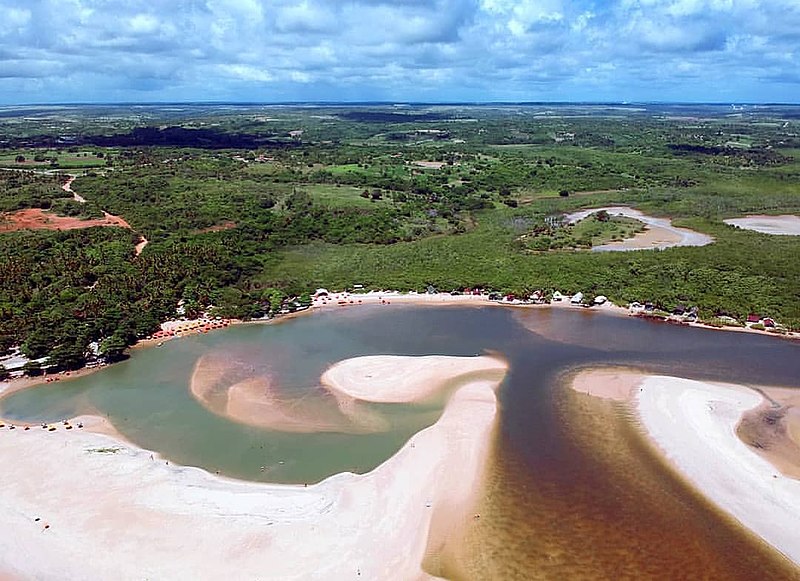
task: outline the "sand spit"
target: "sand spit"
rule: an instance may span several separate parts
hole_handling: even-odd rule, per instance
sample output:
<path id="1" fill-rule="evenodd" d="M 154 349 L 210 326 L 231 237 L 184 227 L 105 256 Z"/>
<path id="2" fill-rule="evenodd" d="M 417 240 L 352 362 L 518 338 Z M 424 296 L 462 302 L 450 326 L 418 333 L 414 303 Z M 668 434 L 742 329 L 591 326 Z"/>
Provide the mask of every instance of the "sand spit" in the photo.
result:
<path id="1" fill-rule="evenodd" d="M 307 394 L 297 398 L 283 395 L 264 369 L 257 370 L 224 354 L 207 354 L 198 359 L 190 384 L 190 392 L 202 405 L 214 413 L 237 422 L 278 431 L 301 433 L 331 432 L 344 433 L 372 433 L 391 430 L 391 423 L 382 413 L 364 403 L 410 403 L 447 395 L 445 387 L 485 372 L 494 372 L 494 376 L 481 375 L 479 379 L 502 377 L 507 366 L 502 359 L 491 357 L 456 357 L 434 356 L 422 357 L 376 356 L 358 357 L 335 364 L 324 373 L 321 379 L 322 386 L 317 396 Z"/>
<path id="2" fill-rule="evenodd" d="M 358 400 L 380 403 L 395 403 L 425 400 L 437 395 L 448 382 L 457 377 L 478 372 L 493 371 L 504 373 L 508 366 L 502 359 L 488 356 L 474 357 L 431 356 L 421 357 L 389 356 L 364 356 L 346 360 L 336 364 L 327 370 L 322 377 L 322 383 L 334 391 Z"/>
<path id="3" fill-rule="evenodd" d="M 474 380 L 456 390 L 438 423 L 417 434 L 394 456 L 367 475 L 341 473 L 312 486 L 255 484 L 217 477 L 199 469 L 178 466 L 110 436 L 79 430 L 50 432 L 39 428 L 0 431 L 0 452 L 4 460 L 4 473 L 0 485 L 0 516 L 5 531 L 0 537 L 0 570 L 30 578 L 219 578 L 231 576 L 242 579 L 407 579 L 430 578 L 420 564 L 447 547 L 461 526 L 471 520 L 470 507 L 479 491 L 495 422 L 499 381 Z"/>
<path id="4" fill-rule="evenodd" d="M 684 228 L 673 227 L 669 219 L 652 217 L 632 208 L 621 206 L 616 206 L 583 210 L 569 214 L 565 217 L 568 223 L 575 223 L 596 212 L 603 210 L 612 215 L 620 215 L 638 220 L 646 224 L 647 228 L 645 232 L 641 232 L 628 239 L 597 246 L 592 248 L 592 251 L 602 252 L 607 251 L 626 251 L 646 249 L 662 249 L 680 246 L 703 246 L 713 242 L 713 237 Z"/>
<path id="5" fill-rule="evenodd" d="M 800 481 L 787 476 L 737 436 L 737 429 L 743 416 L 766 401 L 757 391 L 738 385 L 702 382 L 665 376 L 646 376 L 630 391 L 630 383 L 641 375 L 620 373 L 615 379 L 613 372 L 603 371 L 597 377 L 596 393 L 618 395 L 629 393 L 629 401 L 635 404 L 643 428 L 672 465 L 705 496 L 795 563 L 800 565 L 800 545 L 797 534 L 800 529 Z M 578 375 L 573 387 L 585 393 L 593 375 L 589 372 Z M 609 387 L 608 383 L 615 381 L 626 383 L 624 388 Z M 790 460 L 794 466 L 800 465 L 800 456 Z"/>
<path id="6" fill-rule="evenodd" d="M 783 235 L 800 236 L 800 217 L 793 215 L 770 216 L 766 215 L 752 215 L 739 218 L 724 220 L 724 223 L 745 229 L 767 234 L 776 235 Z"/>
<path id="7" fill-rule="evenodd" d="M 501 380 L 508 366 L 502 359 L 488 356 L 474 357 L 429 356 L 423 357 L 388 356 L 364 356 L 346 360 L 331 367 L 323 375 L 321 379 L 323 386 L 330 390 L 337 403 L 338 409 L 352 426 L 354 431 L 371 432 L 387 430 L 390 426 L 384 416 L 363 403 L 397 403 L 420 402 L 447 395 L 447 387 L 460 380 L 479 379 Z"/>

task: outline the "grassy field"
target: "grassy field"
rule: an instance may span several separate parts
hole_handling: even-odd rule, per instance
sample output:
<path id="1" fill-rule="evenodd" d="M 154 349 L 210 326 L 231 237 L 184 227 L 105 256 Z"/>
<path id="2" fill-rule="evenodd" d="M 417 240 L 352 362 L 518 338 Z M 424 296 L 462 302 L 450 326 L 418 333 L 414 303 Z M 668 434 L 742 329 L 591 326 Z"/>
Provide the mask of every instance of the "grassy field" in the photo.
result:
<path id="1" fill-rule="evenodd" d="M 100 168 L 106 166 L 105 153 L 99 150 L 97 151 L 67 152 L 63 150 L 44 150 L 38 149 L 34 151 L 24 150 L 3 151 L 0 155 L 0 167 L 4 167 L 24 169 L 83 169 Z M 19 156 L 25 157 L 23 162 L 18 161 Z M 104 157 L 97 157 L 98 152 Z"/>
<path id="2" fill-rule="evenodd" d="M 372 196 L 364 197 L 362 195 L 366 189 L 349 186 L 321 184 L 304 184 L 298 187 L 306 192 L 315 200 L 324 205 L 332 207 L 352 207 L 371 208 L 392 203 L 388 196 L 381 195 L 380 199 L 372 199 Z"/>

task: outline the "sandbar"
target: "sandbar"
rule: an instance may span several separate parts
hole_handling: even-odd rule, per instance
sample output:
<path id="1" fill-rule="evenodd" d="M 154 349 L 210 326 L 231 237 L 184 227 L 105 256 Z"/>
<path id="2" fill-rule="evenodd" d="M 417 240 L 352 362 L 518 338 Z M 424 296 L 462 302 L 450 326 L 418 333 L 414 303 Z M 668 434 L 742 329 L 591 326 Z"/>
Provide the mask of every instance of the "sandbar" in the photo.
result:
<path id="1" fill-rule="evenodd" d="M 364 356 L 346 360 L 332 366 L 322 375 L 322 383 L 334 391 L 359 400 L 380 403 L 395 403 L 421 401 L 435 396 L 446 383 L 460 376 L 480 372 L 505 372 L 507 365 L 501 358 L 488 356 L 474 357 L 432 356 L 417 357 L 395 356 Z"/>
<path id="2" fill-rule="evenodd" d="M 793 215 L 781 215 L 777 216 L 761 215 L 751 215 L 740 218 L 728 219 L 724 220 L 724 223 L 745 229 L 767 234 L 776 235 L 783 235 L 800 236 L 800 217 Z"/>
<path id="3" fill-rule="evenodd" d="M 367 474 L 340 473 L 312 486 L 246 483 L 216 476 L 197 468 L 177 466 L 154 454 L 109 435 L 83 430 L 1 429 L 0 452 L 4 460 L 4 473 L 0 485 L 0 517 L 5 531 L 0 537 L 0 571 L 28 578 L 102 578 L 125 579 L 159 578 L 320 579 L 408 579 L 431 578 L 422 563 L 443 552 L 473 518 L 470 510 L 482 489 L 483 473 L 496 421 L 498 380 L 470 378 L 453 393 L 438 423 L 415 434 L 398 453 Z"/>
<path id="4" fill-rule="evenodd" d="M 737 434 L 743 417 L 764 405 L 765 399 L 757 390 L 740 385 L 705 382 L 665 376 L 643 376 L 635 372 L 609 371 L 598 372 L 593 386 L 594 372 L 582 372 L 575 376 L 572 385 L 577 391 L 619 400 L 627 400 L 635 407 L 643 430 L 676 471 L 711 501 L 796 564 L 800 566 L 800 545 L 797 534 L 800 528 L 800 480 L 792 477 L 773 463 L 756 447 L 743 441 Z M 796 468 L 800 465 L 800 457 L 782 454 L 782 461 Z M 800 390 L 788 389 L 785 398 L 794 398 Z M 619 387 L 609 385 L 615 381 L 621 382 Z"/>

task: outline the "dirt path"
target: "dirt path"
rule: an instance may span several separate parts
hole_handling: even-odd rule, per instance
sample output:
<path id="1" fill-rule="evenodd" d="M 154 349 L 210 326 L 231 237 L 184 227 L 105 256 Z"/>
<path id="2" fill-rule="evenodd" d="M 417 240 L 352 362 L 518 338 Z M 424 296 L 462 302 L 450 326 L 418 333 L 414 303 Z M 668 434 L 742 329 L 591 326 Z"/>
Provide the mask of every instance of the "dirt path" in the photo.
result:
<path id="1" fill-rule="evenodd" d="M 73 217 L 60 216 L 39 208 L 33 208 L 0 214 L 0 232 L 11 232 L 25 229 L 60 230 L 68 230 L 86 228 L 98 226 L 107 227 L 118 227 L 133 230 L 129 223 L 123 218 L 103 211 L 103 219 L 80 219 Z M 66 182 L 61 186 L 63 191 L 72 194 L 74 201 L 85 204 L 86 199 L 73 190 L 71 186 L 77 176 L 69 176 Z M 139 256 L 149 242 L 144 236 L 140 235 L 139 241 L 135 244 L 135 256 Z"/>
<path id="2" fill-rule="evenodd" d="M 140 235 L 140 240 L 135 246 L 135 255 L 138 256 L 140 255 L 149 242 L 144 236 Z"/>
<path id="3" fill-rule="evenodd" d="M 66 183 L 62 185 L 62 189 L 66 192 L 71 193 L 73 196 L 74 201 L 81 203 L 86 203 L 85 199 L 77 193 L 71 189 L 71 184 L 75 181 L 75 176 L 70 176 Z"/>

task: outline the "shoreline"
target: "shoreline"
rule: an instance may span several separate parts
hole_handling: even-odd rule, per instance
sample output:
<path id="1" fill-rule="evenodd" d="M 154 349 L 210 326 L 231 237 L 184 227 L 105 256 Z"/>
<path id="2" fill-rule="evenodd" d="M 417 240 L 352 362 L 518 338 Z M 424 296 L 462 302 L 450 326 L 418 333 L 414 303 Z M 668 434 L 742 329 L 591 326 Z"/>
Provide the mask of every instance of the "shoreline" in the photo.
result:
<path id="1" fill-rule="evenodd" d="M 683 322 L 647 316 L 644 312 L 616 305 L 610 301 L 589 307 L 571 304 L 567 296 L 564 300 L 541 304 L 522 303 L 489 300 L 486 295 L 453 295 L 441 293 L 431 295 L 427 294 L 401 293 L 397 291 L 372 291 L 365 293 L 335 293 L 335 295 L 348 297 L 343 304 L 333 300 L 324 303 L 315 298 L 310 308 L 266 319 L 245 320 L 229 319 L 227 328 L 242 325 L 268 325 L 281 324 L 302 317 L 310 316 L 318 312 L 362 306 L 375 305 L 390 306 L 394 304 L 414 306 L 447 307 L 453 306 L 498 307 L 521 309 L 545 309 L 549 308 L 574 310 L 616 316 L 626 316 L 646 319 L 655 322 L 718 331 L 747 333 L 792 341 L 800 341 L 800 332 L 789 332 L 783 334 L 744 327 L 714 326 L 701 322 Z M 33 377 L 21 377 L 0 381 L 0 399 L 17 391 L 45 383 L 48 377 L 55 377 L 62 381 L 81 377 L 101 370 L 115 363 L 111 363 L 91 368 L 86 367 L 73 371 Z M 161 346 L 166 342 L 191 336 L 195 333 L 187 333 L 183 335 L 158 338 L 142 339 L 127 349 L 131 354 L 137 350 Z"/>
<path id="2" fill-rule="evenodd" d="M 674 473 L 745 529 L 756 535 L 800 568 L 800 546 L 796 541 L 796 531 L 800 529 L 800 480 L 791 475 L 800 465 L 800 456 L 793 455 L 798 443 L 791 438 L 792 426 L 788 426 L 789 440 L 772 440 L 773 450 L 764 450 L 742 440 L 738 432 L 748 414 L 757 413 L 769 402 L 761 393 L 782 392 L 789 406 L 796 402 L 800 389 L 774 388 L 755 389 L 742 385 L 699 381 L 651 374 L 623 368 L 599 368 L 579 371 L 568 383 L 577 392 L 625 404 L 635 414 L 644 438 Z M 773 462 L 776 454 L 783 464 Z"/>
<path id="3" fill-rule="evenodd" d="M 311 486 L 250 483 L 214 475 L 200 468 L 178 466 L 114 436 L 85 429 L 53 433 L 43 430 L 0 430 L 0 451 L 5 459 L 4 492 L 0 499 L 0 516 L 8 533 L 0 539 L 0 571 L 37 577 L 53 575 L 127 579 L 147 577 L 212 577 L 235 569 L 239 578 L 262 578 L 267 570 L 270 578 L 323 579 L 362 576 L 366 578 L 422 578 L 436 573 L 424 570 L 429 559 L 458 541 L 459 530 L 472 518 L 470 511 L 480 494 L 497 420 L 497 389 L 502 379 L 479 379 L 467 376 L 451 396 L 439 421 L 414 435 L 398 452 L 367 474 L 339 473 Z M 441 384 L 452 370 L 436 369 Z M 417 372 L 430 363 L 419 357 Z M 312 538 L 314 543 L 297 543 L 298 538 Z M 86 418 L 87 426 L 96 427 L 95 420 Z M 58 467 L 43 472 L 43 466 Z"/>

